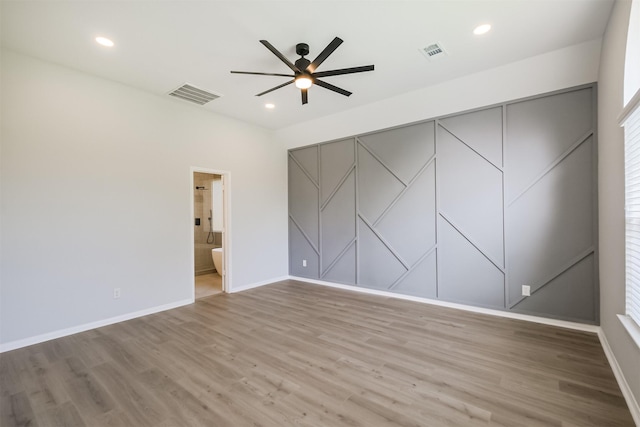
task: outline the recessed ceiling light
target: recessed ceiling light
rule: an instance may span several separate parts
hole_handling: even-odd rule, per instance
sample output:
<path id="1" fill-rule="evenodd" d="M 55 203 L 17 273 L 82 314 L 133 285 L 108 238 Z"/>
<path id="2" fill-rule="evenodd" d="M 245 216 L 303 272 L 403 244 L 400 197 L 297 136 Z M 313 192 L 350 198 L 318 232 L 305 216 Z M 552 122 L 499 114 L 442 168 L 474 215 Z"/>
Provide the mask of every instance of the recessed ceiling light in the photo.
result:
<path id="1" fill-rule="evenodd" d="M 266 105 L 265 103 L 265 108 L 270 109 L 274 109 L 275 107 L 275 105 L 271 103 L 267 103 Z"/>
<path id="2" fill-rule="evenodd" d="M 489 24 L 484 24 L 477 26 L 473 31 L 473 33 L 476 35 L 481 35 L 486 33 L 490 31 L 491 29 L 491 25 Z"/>
<path id="3" fill-rule="evenodd" d="M 95 41 L 101 45 L 108 47 L 112 47 L 114 46 L 114 42 L 111 40 L 107 38 L 103 37 L 97 37 L 96 36 Z"/>

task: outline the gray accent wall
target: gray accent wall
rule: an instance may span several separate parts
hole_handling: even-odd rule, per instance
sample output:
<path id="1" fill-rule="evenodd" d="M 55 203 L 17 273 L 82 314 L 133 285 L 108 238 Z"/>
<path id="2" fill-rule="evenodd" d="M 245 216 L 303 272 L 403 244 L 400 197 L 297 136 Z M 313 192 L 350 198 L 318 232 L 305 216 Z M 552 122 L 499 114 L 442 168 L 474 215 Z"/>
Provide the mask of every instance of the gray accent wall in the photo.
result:
<path id="1" fill-rule="evenodd" d="M 596 151 L 595 123 L 595 85 L 591 85 L 426 121 L 420 123 L 289 151 L 289 201 L 290 275 L 476 306 L 588 323 L 598 323 Z M 531 286 L 531 296 L 522 296 L 522 285 Z"/>

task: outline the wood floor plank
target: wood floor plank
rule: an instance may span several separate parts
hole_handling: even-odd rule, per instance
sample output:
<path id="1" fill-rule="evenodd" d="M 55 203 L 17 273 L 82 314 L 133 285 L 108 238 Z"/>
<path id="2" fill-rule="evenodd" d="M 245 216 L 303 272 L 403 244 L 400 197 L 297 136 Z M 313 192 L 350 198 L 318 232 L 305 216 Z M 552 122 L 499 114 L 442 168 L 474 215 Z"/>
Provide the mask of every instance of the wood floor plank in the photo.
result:
<path id="1" fill-rule="evenodd" d="M 4 396 L 1 398 L 0 409 L 1 413 L 0 417 L 1 425 L 21 427 L 24 426 L 38 426 L 38 423 L 26 393 L 24 391 L 16 394 L 8 396 Z"/>
<path id="2" fill-rule="evenodd" d="M 220 295 L 199 299 L 195 304 L 0 354 L 0 425 L 121 427 L 134 426 L 262 426 L 337 426 L 364 427 L 392 426 L 465 427 L 623 427 L 635 425 L 596 335 L 594 334 L 378 296 L 285 281 L 236 294 Z"/>
<path id="3" fill-rule="evenodd" d="M 21 379 L 30 401 L 32 405 L 40 410 L 55 408 L 70 400 L 69 396 L 61 382 L 57 381 L 55 376 L 51 370 L 50 365 L 43 353 L 34 353 L 29 355 L 24 361 L 27 367 L 23 374 Z"/>
<path id="4" fill-rule="evenodd" d="M 153 426 L 159 423 L 169 415 L 166 411 L 165 407 L 156 399 L 154 393 L 141 385 L 133 378 L 129 372 L 121 370 L 109 363 L 105 363 L 96 367 L 92 371 L 103 386 L 113 399 L 120 411 L 127 413 L 129 417 L 139 426 Z"/>
<path id="5" fill-rule="evenodd" d="M 47 410 L 43 413 L 36 414 L 39 425 L 43 427 L 61 427 L 65 426 L 80 427 L 86 426 L 86 424 L 81 417 L 74 404 L 70 402 L 66 402 Z"/>

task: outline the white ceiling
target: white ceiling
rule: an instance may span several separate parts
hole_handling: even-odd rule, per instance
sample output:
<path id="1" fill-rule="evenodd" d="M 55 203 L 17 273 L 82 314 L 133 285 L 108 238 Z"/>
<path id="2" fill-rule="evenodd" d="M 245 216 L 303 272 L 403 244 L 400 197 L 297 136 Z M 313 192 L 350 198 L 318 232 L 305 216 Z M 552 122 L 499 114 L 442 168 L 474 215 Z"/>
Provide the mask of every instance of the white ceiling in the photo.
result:
<path id="1" fill-rule="evenodd" d="M 614 0 L 498 0 L 331 1 L 327 0 L 262 1 L 2 1 L 1 21 L 2 45 L 11 49 L 132 86 L 162 96 L 186 82 L 224 96 L 204 106 L 194 106 L 274 129 L 342 111 L 465 75 L 568 46 L 602 37 Z M 299 90 L 291 85 L 261 97 L 254 95 L 284 82 L 288 78 L 229 74 L 230 70 L 271 72 L 288 74 L 290 70 L 258 41 L 265 38 L 293 62 L 296 58 L 295 45 L 300 42 L 309 43 L 311 61 L 337 35 L 345 41 L 320 67 L 317 71 L 374 64 L 374 72 L 324 78 L 328 82 L 353 92 L 348 98 L 319 87 L 309 89 L 309 104 L 302 106 Z M 429 62 L 418 50 L 437 40 L 447 49 L 449 57 Z M 471 30 L 480 23 L 492 23 L 493 31 L 483 36 L 474 36 Z M 93 39 L 99 35 L 110 37 L 117 45 L 111 49 L 98 46 Z M 274 111 L 263 108 L 267 101 L 276 104 Z M 173 102 L 187 102 L 171 98 Z"/>

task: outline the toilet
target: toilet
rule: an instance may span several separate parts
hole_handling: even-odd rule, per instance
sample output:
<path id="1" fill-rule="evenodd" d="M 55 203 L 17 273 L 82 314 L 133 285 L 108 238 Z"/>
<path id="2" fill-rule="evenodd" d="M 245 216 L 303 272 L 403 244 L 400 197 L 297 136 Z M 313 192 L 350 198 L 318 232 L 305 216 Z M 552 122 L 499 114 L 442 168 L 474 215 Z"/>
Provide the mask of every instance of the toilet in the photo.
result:
<path id="1" fill-rule="evenodd" d="M 211 254 L 212 258 L 217 274 L 221 276 L 221 272 L 223 271 L 223 249 L 221 248 L 215 248 L 211 250 Z"/>

